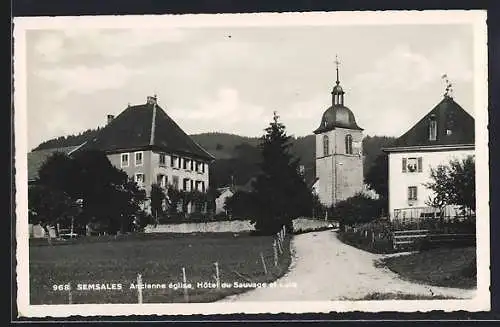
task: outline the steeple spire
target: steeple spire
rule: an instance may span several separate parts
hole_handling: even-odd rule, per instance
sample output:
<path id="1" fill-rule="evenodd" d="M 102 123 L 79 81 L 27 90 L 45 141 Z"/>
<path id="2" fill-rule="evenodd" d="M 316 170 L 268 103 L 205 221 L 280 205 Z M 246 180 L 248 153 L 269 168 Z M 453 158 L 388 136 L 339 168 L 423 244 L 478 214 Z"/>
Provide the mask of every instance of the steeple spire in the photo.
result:
<path id="1" fill-rule="evenodd" d="M 332 93 L 331 91 L 332 97 L 332 105 L 337 106 L 343 106 L 344 104 L 344 92 L 341 86 L 340 87 L 339 72 L 339 64 L 340 64 L 337 54 L 335 58 L 336 70 L 336 84 L 333 88 Z"/>
<path id="2" fill-rule="evenodd" d="M 337 54 L 336 55 L 335 59 L 336 69 L 336 84 L 338 85 L 340 84 L 339 77 L 339 66 L 340 62 L 339 62 Z"/>

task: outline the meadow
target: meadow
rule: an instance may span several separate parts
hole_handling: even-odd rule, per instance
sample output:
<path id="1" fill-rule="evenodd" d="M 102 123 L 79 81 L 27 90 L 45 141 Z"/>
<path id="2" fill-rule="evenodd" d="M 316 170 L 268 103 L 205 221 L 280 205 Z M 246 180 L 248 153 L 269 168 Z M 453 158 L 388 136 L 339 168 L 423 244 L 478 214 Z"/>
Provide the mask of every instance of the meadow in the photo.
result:
<path id="1" fill-rule="evenodd" d="M 275 265 L 273 243 L 275 236 L 253 236 L 248 233 L 201 233 L 199 234 L 137 234 L 133 235 L 84 237 L 75 240 L 53 241 L 51 246 L 45 239 L 30 240 L 30 304 L 47 304 L 138 303 L 138 289 L 131 286 L 137 285 L 137 275 L 141 274 L 143 284 L 150 284 L 152 288 L 142 289 L 142 303 L 212 302 L 227 296 L 249 290 L 257 283 L 274 281 L 288 270 L 290 259 L 289 236 L 283 241 L 283 252 L 278 254 L 277 266 Z M 192 286 L 185 292 L 183 286 L 183 267 L 186 275 L 186 282 Z M 219 287 L 216 287 L 217 275 L 217 267 L 219 272 Z M 266 266 L 267 274 L 264 268 L 263 260 Z M 71 283 L 71 292 L 67 287 Z"/>

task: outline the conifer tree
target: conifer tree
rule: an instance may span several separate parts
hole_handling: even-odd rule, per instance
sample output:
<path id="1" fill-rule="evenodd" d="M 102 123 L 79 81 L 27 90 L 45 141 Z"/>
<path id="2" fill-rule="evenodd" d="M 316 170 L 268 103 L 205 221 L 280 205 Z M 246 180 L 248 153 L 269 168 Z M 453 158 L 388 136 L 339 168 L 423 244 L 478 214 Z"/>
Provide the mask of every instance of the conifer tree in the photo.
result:
<path id="1" fill-rule="evenodd" d="M 285 126 L 279 122 L 279 117 L 275 111 L 273 120 L 265 130 L 265 134 L 261 138 L 260 148 L 262 156 L 261 168 L 262 172 L 254 183 L 255 206 L 258 210 L 253 220 L 257 231 L 264 234 L 271 234 L 277 232 L 284 224 L 290 231 L 292 228 L 292 219 L 302 215 L 309 215 L 312 210 L 312 195 L 298 170 L 299 160 L 290 154 L 290 137 L 286 133 Z"/>

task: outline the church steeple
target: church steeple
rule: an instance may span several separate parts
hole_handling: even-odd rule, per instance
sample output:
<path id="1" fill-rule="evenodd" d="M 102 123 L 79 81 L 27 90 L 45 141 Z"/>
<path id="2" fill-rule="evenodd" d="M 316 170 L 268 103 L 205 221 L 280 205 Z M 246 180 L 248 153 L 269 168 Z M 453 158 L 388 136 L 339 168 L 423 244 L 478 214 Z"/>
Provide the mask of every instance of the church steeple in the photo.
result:
<path id="1" fill-rule="evenodd" d="M 345 93 L 340 85 L 339 74 L 339 65 L 340 63 L 336 54 L 335 65 L 336 63 L 336 84 L 333 89 L 331 93 L 332 95 L 332 105 L 335 106 L 343 106 L 344 104 L 344 93 Z"/>

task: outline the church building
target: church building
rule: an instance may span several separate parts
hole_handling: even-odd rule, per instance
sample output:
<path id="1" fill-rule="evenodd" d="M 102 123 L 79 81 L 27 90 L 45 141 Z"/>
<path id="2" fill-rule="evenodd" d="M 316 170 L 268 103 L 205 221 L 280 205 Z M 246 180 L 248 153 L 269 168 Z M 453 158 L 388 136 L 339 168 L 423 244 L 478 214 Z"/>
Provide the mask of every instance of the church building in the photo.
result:
<path id="1" fill-rule="evenodd" d="M 316 136 L 316 182 L 314 188 L 318 195 L 321 203 L 329 208 L 337 203 L 363 191 L 363 160 L 362 149 L 363 129 L 357 125 L 353 112 L 344 105 L 344 93 L 339 80 L 339 62 L 336 60 L 336 71 L 337 75 L 336 84 L 331 92 L 332 98 L 332 104 L 323 114 L 320 125 L 314 132 Z"/>

